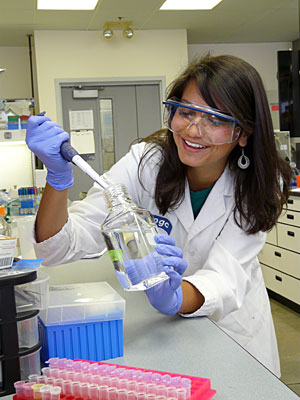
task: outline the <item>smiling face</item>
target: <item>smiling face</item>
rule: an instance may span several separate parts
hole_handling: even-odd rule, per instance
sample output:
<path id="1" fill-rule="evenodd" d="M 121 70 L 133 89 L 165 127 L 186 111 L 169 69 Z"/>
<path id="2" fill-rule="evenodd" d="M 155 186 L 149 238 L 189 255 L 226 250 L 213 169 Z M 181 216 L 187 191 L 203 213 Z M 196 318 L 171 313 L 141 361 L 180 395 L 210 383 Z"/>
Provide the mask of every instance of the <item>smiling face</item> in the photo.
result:
<path id="1" fill-rule="evenodd" d="M 192 190 L 200 190 L 212 186 L 221 175 L 225 168 L 229 155 L 234 147 L 239 143 L 243 148 L 247 142 L 247 138 L 242 134 L 238 140 L 228 144 L 218 145 L 208 144 L 203 137 L 199 133 L 197 125 L 192 124 L 188 130 L 181 134 L 174 133 L 174 140 L 176 144 L 180 161 L 187 166 L 187 174 L 190 186 Z M 182 95 L 182 101 L 199 105 L 208 106 L 200 94 L 194 81 L 190 81 L 185 88 Z"/>

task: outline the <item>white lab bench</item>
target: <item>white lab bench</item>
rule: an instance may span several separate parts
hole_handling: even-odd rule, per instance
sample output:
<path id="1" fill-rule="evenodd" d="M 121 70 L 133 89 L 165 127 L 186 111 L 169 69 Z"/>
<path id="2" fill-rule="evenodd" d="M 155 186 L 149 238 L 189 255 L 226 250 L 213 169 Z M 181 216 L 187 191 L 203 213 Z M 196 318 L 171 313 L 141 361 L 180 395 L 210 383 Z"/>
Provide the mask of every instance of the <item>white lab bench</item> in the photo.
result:
<path id="1" fill-rule="evenodd" d="M 166 316 L 153 309 L 146 297 L 144 292 L 126 292 L 120 287 L 107 254 L 98 259 L 84 260 L 56 267 L 42 267 L 42 269 L 50 275 L 50 284 L 57 284 L 96 281 L 106 281 L 119 292 L 126 301 L 126 307 L 124 323 L 124 357 L 109 360 L 108 362 L 124 365 L 203 377 L 211 379 L 211 386 L 218 392 L 213 399 L 220 400 L 257 400 L 277 400 L 299 399 L 299 397 L 227 335 L 216 325 L 206 317 L 196 318 L 185 318 L 178 316 Z"/>

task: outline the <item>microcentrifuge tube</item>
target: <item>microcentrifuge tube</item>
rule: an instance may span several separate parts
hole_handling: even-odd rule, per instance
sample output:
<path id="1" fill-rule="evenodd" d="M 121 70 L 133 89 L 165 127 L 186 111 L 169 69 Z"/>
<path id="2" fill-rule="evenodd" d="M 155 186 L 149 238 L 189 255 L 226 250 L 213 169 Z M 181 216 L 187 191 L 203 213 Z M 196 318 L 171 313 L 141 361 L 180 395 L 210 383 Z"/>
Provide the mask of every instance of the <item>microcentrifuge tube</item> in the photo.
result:
<path id="1" fill-rule="evenodd" d="M 117 400 L 118 396 L 117 395 L 117 389 L 115 388 L 111 388 L 113 387 L 107 389 L 109 390 L 107 391 L 108 395 L 108 400 Z"/>
<path id="2" fill-rule="evenodd" d="M 30 382 L 37 382 L 37 378 L 40 376 L 37 374 L 32 374 L 28 376 L 29 383 Z"/>
<path id="3" fill-rule="evenodd" d="M 181 387 L 182 388 L 177 388 L 177 396 L 178 400 L 186 400 L 187 396 L 186 389 Z"/>
<path id="4" fill-rule="evenodd" d="M 100 385 L 99 387 L 98 385 L 99 399 L 100 400 L 107 400 L 108 396 L 108 386 L 106 385 Z"/>
<path id="5" fill-rule="evenodd" d="M 61 388 L 56 386 L 53 387 L 52 386 L 50 390 L 51 400 L 60 400 L 60 398 Z"/>
<path id="6" fill-rule="evenodd" d="M 73 381 L 72 386 L 72 395 L 74 395 L 76 397 L 81 397 L 81 391 L 80 386 L 81 382 L 75 381 Z"/>
<path id="7" fill-rule="evenodd" d="M 137 388 L 137 382 L 134 380 L 129 380 L 127 384 L 127 387 L 129 391 L 138 391 Z M 141 383 L 143 382 L 138 382 Z"/>
<path id="8" fill-rule="evenodd" d="M 43 369 L 41 370 L 43 375 L 48 376 L 50 376 L 50 367 L 43 367 L 45 368 L 41 368 Z"/>
<path id="9" fill-rule="evenodd" d="M 16 394 L 20 392 L 24 389 L 25 381 L 16 381 L 15 383 L 14 381 L 14 386 Z"/>
<path id="10" fill-rule="evenodd" d="M 44 385 L 45 384 L 35 384 L 32 386 L 33 392 L 33 398 L 36 399 L 41 399 L 42 397 L 40 390 Z"/>
<path id="11" fill-rule="evenodd" d="M 26 398 L 31 398 L 32 400 L 33 396 L 33 388 L 32 390 L 33 383 L 31 382 L 27 382 L 26 384 L 25 382 L 24 389 L 24 394 Z"/>
<path id="12" fill-rule="evenodd" d="M 166 396 L 166 386 L 164 385 L 158 385 L 156 389 L 157 395 L 160 396 Z"/>
<path id="13" fill-rule="evenodd" d="M 127 390 L 125 389 L 118 389 L 117 393 L 118 399 L 119 400 L 127 400 Z"/>
<path id="14" fill-rule="evenodd" d="M 127 396 L 127 400 L 137 400 L 137 393 L 134 391 L 128 391 Z"/>
<path id="15" fill-rule="evenodd" d="M 146 389 L 147 394 L 152 394 L 156 395 L 156 385 L 153 383 L 149 383 L 145 386 L 147 386 Z"/>
<path id="16" fill-rule="evenodd" d="M 98 385 L 91 383 L 89 386 L 88 391 L 89 394 L 88 398 L 91 399 L 98 399 Z"/>
<path id="17" fill-rule="evenodd" d="M 80 388 L 81 390 L 81 397 L 83 398 L 87 398 L 89 397 L 88 388 L 89 384 L 85 382 L 81 382 Z"/>
<path id="18" fill-rule="evenodd" d="M 51 396 L 50 391 L 52 386 L 50 385 L 44 385 L 44 386 L 40 388 L 40 391 L 42 396 L 42 400 L 50 400 L 51 398 Z"/>

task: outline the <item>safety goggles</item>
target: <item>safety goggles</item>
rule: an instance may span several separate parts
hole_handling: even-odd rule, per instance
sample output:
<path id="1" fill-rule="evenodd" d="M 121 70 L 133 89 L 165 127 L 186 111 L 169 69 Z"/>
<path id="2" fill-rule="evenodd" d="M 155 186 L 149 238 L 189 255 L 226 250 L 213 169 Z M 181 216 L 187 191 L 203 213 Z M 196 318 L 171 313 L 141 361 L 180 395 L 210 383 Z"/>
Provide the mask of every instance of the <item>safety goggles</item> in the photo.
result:
<path id="1" fill-rule="evenodd" d="M 199 134 L 207 144 L 219 145 L 224 144 L 231 143 L 237 140 L 240 134 L 240 126 L 234 118 L 225 114 L 218 110 L 204 105 L 203 106 L 190 103 L 185 103 L 173 98 L 163 101 L 164 107 L 164 125 L 172 132 L 176 134 L 182 134 L 187 132 L 195 125 L 197 128 Z"/>

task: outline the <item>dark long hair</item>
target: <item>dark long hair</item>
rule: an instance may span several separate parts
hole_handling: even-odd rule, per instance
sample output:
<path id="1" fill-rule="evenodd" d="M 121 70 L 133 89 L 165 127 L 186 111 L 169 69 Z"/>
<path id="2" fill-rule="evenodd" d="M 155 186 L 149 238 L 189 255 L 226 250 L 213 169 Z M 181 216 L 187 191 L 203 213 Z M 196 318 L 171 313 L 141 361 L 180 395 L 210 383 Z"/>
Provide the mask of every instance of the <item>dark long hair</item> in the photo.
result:
<path id="1" fill-rule="evenodd" d="M 243 171 L 236 165 L 241 153 L 240 147 L 236 145 L 228 157 L 228 164 L 235 177 L 235 200 L 234 217 L 237 224 L 242 227 L 250 234 L 260 231 L 268 231 L 274 226 L 282 210 L 283 205 L 287 202 L 291 177 L 291 169 L 288 163 L 280 157 L 276 149 L 274 134 L 267 98 L 261 78 L 257 71 L 249 64 L 243 60 L 233 56 L 225 55 L 215 57 L 207 56 L 193 61 L 168 88 L 167 98 L 174 97 L 181 99 L 184 90 L 189 81 L 194 81 L 199 89 L 199 93 L 210 107 L 218 108 L 234 117 L 238 122 L 243 132 L 248 135 L 248 139 L 245 154 L 250 158 L 250 166 Z M 142 158 L 139 167 L 139 176 L 141 181 L 141 171 L 147 156 L 153 151 L 161 151 L 162 157 L 156 181 L 155 196 L 155 202 L 162 216 L 169 210 L 175 209 L 183 201 L 185 189 L 186 169 L 179 159 L 176 145 L 172 133 L 167 130 L 162 130 L 153 134 L 144 140 L 153 144 Z"/>

